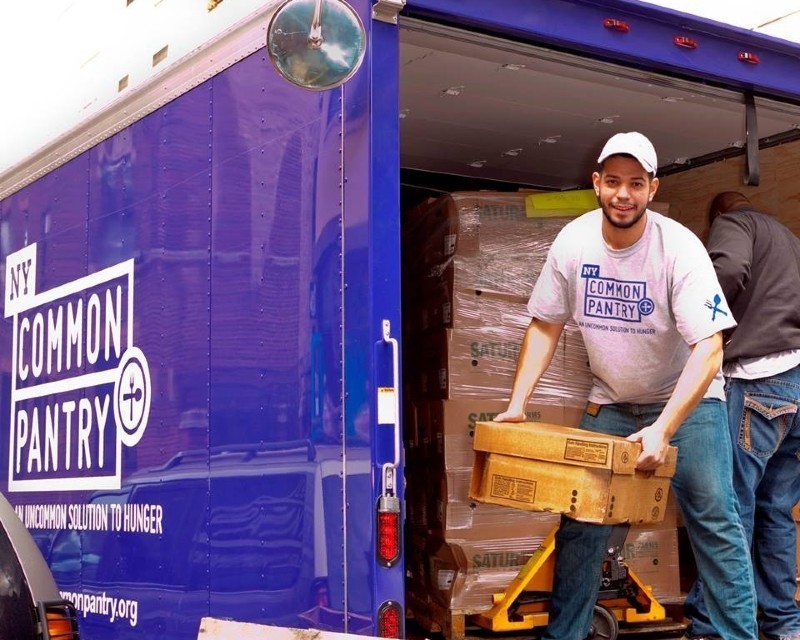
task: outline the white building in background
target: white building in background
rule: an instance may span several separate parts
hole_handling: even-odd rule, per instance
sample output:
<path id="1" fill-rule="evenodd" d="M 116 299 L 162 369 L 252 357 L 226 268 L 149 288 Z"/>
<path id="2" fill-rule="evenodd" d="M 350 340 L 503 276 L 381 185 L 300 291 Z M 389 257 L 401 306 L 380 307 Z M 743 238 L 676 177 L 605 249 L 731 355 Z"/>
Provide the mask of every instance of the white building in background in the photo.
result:
<path id="1" fill-rule="evenodd" d="M 125 92 L 161 71 L 200 45 L 245 18 L 271 0 L 26 0 L 0 3 L 0 108 L 0 172 L 22 160 L 54 138 L 66 132 Z"/>

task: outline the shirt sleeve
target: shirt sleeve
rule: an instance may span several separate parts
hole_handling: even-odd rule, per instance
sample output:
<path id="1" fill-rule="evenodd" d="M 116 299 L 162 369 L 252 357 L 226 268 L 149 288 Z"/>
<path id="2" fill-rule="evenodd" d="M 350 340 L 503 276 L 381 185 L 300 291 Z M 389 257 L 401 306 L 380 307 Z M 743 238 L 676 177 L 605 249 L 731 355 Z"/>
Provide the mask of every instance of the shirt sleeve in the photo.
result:
<path id="1" fill-rule="evenodd" d="M 674 264 L 672 275 L 671 304 L 677 328 L 688 344 L 692 345 L 716 333 L 735 326 L 735 321 L 708 254 L 697 236 L 689 232 L 681 241 L 681 247 Z"/>
<path id="2" fill-rule="evenodd" d="M 563 266 L 564 258 L 561 249 L 564 243 L 563 234 L 559 234 L 551 246 L 547 258 L 540 274 L 536 281 L 531 295 L 528 302 L 528 310 L 532 317 L 551 323 L 562 323 L 568 321 L 571 316 L 570 294 L 568 284 L 568 279 Z"/>
<path id="3" fill-rule="evenodd" d="M 729 303 L 734 304 L 737 298 L 744 290 L 750 278 L 753 255 L 753 244 L 751 220 L 748 216 L 735 213 L 727 213 L 717 217 L 711 227 L 708 243 L 708 252 L 723 291 Z"/>

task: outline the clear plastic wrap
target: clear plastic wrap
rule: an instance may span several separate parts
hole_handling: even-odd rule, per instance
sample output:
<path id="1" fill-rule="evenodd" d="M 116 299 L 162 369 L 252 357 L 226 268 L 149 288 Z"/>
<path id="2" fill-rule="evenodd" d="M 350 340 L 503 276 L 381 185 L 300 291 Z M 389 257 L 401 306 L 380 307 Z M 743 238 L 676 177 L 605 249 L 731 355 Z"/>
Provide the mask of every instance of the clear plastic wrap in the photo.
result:
<path id="1" fill-rule="evenodd" d="M 405 348 L 410 351 L 405 380 L 414 398 L 464 399 L 468 398 L 507 399 L 512 386 L 518 357 L 526 327 L 510 324 L 454 329 L 438 329 L 406 339 Z M 585 403 L 591 383 L 586 352 L 577 327 L 564 331 L 548 368 L 537 385 L 531 398 L 532 403 L 552 404 L 562 402 L 573 405 Z"/>
<path id="2" fill-rule="evenodd" d="M 508 398 L 524 333 L 530 321 L 526 301 L 542 268 L 553 240 L 571 217 L 531 217 L 526 201 L 531 193 L 458 192 L 424 203 L 406 215 L 406 232 L 404 236 L 404 304 L 405 348 L 407 352 L 406 380 L 413 397 L 444 398 Z M 584 403 L 591 383 L 585 349 L 575 326 L 564 333 L 552 363 L 535 390 L 532 402 L 549 403 L 562 401 Z"/>
<path id="3" fill-rule="evenodd" d="M 496 233 L 497 228 L 531 221 L 526 203 L 528 192 L 506 192 L 478 191 L 474 192 L 455 192 L 436 199 L 429 199 L 404 214 L 403 229 L 404 253 L 403 257 L 404 269 L 411 273 L 424 273 L 432 267 L 444 263 L 454 256 L 474 256 L 484 251 L 484 246 Z"/>

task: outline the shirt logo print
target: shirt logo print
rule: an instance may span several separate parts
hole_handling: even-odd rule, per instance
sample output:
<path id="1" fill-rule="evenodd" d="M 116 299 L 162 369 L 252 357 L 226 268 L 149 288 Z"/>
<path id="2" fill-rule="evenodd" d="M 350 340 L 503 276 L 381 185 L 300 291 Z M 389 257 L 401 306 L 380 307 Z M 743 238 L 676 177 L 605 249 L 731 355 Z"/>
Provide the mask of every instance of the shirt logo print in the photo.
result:
<path id="1" fill-rule="evenodd" d="M 713 303 L 707 300 L 705 303 L 706 307 L 712 310 L 712 321 L 716 320 L 717 313 L 726 316 L 729 314 L 719 306 L 722 301 L 722 297 L 718 294 L 716 294 L 713 299 Z"/>
<path id="2" fill-rule="evenodd" d="M 581 269 L 581 276 L 585 282 L 584 297 L 584 315 L 588 317 L 618 320 L 633 323 L 641 323 L 644 317 L 653 313 L 655 309 L 654 301 L 647 296 L 647 283 L 643 281 L 627 280 L 621 280 L 600 276 L 600 265 L 584 264 Z"/>

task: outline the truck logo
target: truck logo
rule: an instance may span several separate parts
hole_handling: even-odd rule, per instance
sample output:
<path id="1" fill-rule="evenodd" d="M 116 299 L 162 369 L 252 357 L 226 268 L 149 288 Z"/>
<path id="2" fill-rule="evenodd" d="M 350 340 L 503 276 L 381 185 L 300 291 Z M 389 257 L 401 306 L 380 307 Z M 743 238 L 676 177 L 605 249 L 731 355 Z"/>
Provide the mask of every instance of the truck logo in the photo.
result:
<path id="1" fill-rule="evenodd" d="M 9 491 L 67 491 L 79 489 L 115 489 L 121 486 L 122 446 L 136 447 L 147 427 L 152 392 L 148 363 L 143 351 L 134 345 L 134 264 L 132 259 L 45 291 L 38 291 L 36 243 L 6 257 L 5 317 L 12 319 L 11 361 L 12 365 L 9 404 Z"/>

